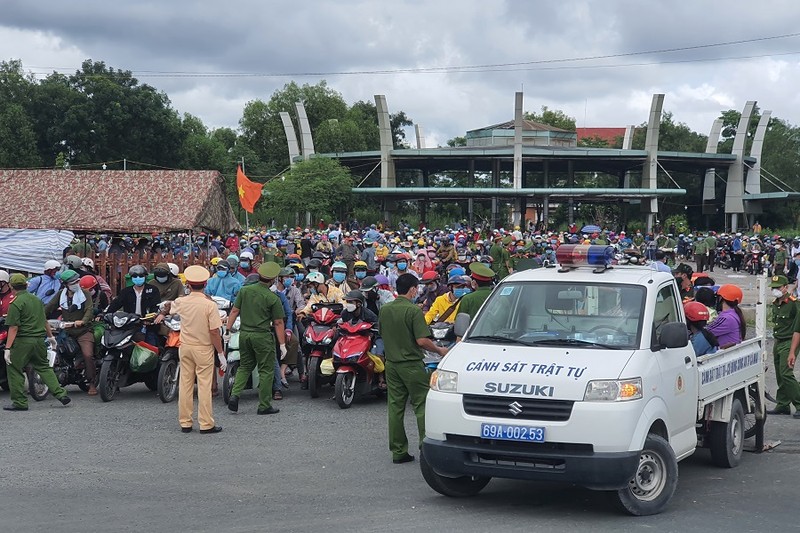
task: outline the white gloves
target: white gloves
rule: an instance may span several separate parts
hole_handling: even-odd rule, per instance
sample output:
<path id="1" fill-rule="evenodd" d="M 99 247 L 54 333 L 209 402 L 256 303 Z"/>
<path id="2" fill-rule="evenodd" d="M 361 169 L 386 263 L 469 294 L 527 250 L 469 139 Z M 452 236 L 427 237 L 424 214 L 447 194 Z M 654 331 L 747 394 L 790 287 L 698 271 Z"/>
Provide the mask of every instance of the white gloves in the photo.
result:
<path id="1" fill-rule="evenodd" d="M 224 354 L 222 353 L 218 353 L 217 356 L 220 363 L 220 369 L 224 372 L 226 371 L 227 367 L 227 361 Z"/>
<path id="2" fill-rule="evenodd" d="M 47 341 L 51 350 L 56 351 L 57 349 L 57 343 L 56 338 L 52 336 L 47 338 Z"/>
<path id="3" fill-rule="evenodd" d="M 280 360 L 283 361 L 287 354 L 287 349 L 285 344 L 280 344 L 279 347 L 280 353 L 281 355 Z"/>
<path id="4" fill-rule="evenodd" d="M 5 361 L 8 366 L 11 366 L 11 350 L 9 349 L 5 349 L 4 352 L 4 357 Z"/>

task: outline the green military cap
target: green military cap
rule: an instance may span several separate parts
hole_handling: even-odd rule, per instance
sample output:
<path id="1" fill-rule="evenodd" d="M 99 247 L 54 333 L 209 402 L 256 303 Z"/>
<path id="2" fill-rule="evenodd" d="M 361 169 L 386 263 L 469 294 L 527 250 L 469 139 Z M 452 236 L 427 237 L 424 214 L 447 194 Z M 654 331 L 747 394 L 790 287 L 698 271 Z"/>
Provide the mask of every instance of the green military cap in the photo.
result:
<path id="1" fill-rule="evenodd" d="M 495 275 L 494 271 L 486 265 L 482 263 L 478 262 L 472 262 L 469 267 L 471 274 L 473 278 L 479 281 L 490 281 Z"/>
<path id="2" fill-rule="evenodd" d="M 783 286 L 788 285 L 788 277 L 781 275 L 776 275 L 771 278 L 770 288 L 779 288 Z"/>
<path id="3" fill-rule="evenodd" d="M 504 237 L 503 236 L 502 243 L 503 245 L 507 245 L 511 243 L 513 239 L 513 237 L 508 235 Z"/>
<path id="4" fill-rule="evenodd" d="M 9 282 L 10 286 L 16 289 L 23 289 L 27 287 L 27 279 L 24 275 L 19 273 L 15 273 L 10 276 Z"/>
<path id="5" fill-rule="evenodd" d="M 279 270 L 279 276 L 283 277 L 287 277 L 294 276 L 295 274 L 295 270 L 289 267 L 285 267 Z"/>
<path id="6" fill-rule="evenodd" d="M 260 278 L 267 279 L 272 279 L 276 278 L 280 274 L 281 268 L 276 262 L 268 261 L 261 264 L 258 269 L 258 273 Z"/>

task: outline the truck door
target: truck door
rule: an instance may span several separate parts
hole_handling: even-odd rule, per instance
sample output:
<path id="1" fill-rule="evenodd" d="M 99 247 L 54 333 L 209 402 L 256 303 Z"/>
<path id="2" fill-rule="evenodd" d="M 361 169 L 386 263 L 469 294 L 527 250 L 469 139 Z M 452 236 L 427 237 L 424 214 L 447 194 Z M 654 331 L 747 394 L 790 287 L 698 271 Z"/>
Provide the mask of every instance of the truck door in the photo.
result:
<path id="1" fill-rule="evenodd" d="M 660 388 L 660 395 L 668 406 L 670 440 L 677 455 L 694 448 L 696 444 L 695 426 L 697 403 L 697 375 L 695 358 L 690 343 L 688 347 L 668 349 L 664 347 L 654 354 L 658 359 L 662 377 Z M 652 333 L 652 343 L 657 343 L 661 328 L 665 324 L 682 320 L 679 310 L 680 301 L 677 295 L 674 282 L 660 287 L 657 294 Z"/>

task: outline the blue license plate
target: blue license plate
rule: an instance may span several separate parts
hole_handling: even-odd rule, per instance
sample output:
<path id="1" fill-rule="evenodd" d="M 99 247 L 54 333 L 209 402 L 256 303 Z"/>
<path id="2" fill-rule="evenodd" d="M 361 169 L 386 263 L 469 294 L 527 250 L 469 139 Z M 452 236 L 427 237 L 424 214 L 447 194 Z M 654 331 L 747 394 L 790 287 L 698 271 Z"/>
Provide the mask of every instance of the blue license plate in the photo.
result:
<path id="1" fill-rule="evenodd" d="M 545 428 L 499 424 L 481 423 L 481 437 L 491 439 L 530 442 L 545 442 Z"/>

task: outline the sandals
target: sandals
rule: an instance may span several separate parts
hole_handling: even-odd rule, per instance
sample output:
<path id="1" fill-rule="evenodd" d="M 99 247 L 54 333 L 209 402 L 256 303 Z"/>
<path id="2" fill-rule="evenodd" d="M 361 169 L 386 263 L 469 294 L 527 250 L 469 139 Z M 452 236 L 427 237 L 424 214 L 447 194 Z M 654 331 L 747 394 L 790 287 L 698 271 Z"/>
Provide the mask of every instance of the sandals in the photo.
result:
<path id="1" fill-rule="evenodd" d="M 278 391 L 274 391 L 273 394 L 272 399 L 275 400 L 282 400 L 283 398 L 281 391 L 277 390 Z"/>

